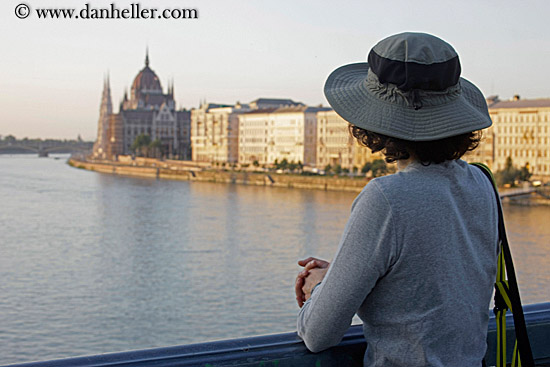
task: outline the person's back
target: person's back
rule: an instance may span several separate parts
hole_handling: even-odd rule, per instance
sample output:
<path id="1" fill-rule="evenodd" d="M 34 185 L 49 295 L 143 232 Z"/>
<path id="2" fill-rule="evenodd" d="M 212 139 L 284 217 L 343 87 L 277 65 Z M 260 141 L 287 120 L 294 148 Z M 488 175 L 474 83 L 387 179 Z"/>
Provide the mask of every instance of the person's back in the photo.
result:
<path id="1" fill-rule="evenodd" d="M 476 148 L 480 140 L 479 130 L 489 127 L 491 122 L 483 95 L 473 84 L 460 77 L 460 62 L 453 47 L 437 37 L 420 33 L 403 33 L 386 38 L 373 47 L 368 55 L 368 63 L 357 63 L 339 67 L 329 76 L 325 85 L 325 96 L 336 112 L 350 123 L 350 131 L 354 138 L 373 152 L 382 152 L 387 163 L 397 162 L 399 173 L 371 180 L 356 199 L 332 264 L 312 257 L 298 262 L 305 268 L 297 275 L 295 287 L 297 301 L 301 308 L 297 324 L 298 334 L 312 352 L 317 352 L 337 344 L 349 327 L 355 312 L 363 320 L 367 350 L 365 357 L 365 366 L 480 366 L 485 353 L 489 306 L 495 279 L 498 247 L 497 204 L 490 182 L 480 169 L 460 160 L 465 153 Z"/>
<path id="2" fill-rule="evenodd" d="M 496 273 L 497 241 L 497 212 L 495 198 L 488 180 L 477 168 L 460 161 L 449 161 L 444 163 L 425 166 L 417 162 L 411 164 L 401 172 L 374 180 L 366 186 L 374 185 L 387 201 L 395 227 L 395 260 L 384 276 L 379 280 L 358 311 L 359 317 L 363 320 L 368 347 L 365 365 L 382 366 L 470 366 L 479 365 L 484 356 L 489 312 L 488 306 Z M 371 204 L 360 196 L 355 205 L 364 205 L 368 209 Z M 363 246 L 358 243 L 358 252 Z"/>

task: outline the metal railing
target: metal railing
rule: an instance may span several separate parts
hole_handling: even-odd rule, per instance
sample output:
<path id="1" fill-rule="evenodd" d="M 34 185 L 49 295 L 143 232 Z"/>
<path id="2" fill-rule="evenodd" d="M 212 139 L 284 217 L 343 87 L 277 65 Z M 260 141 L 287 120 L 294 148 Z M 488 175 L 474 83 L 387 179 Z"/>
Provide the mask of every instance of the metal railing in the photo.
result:
<path id="1" fill-rule="evenodd" d="M 293 367 L 316 366 L 362 366 L 366 346 L 361 325 L 354 325 L 348 331 L 339 345 L 319 353 L 310 353 L 296 333 L 289 333 L 179 346 L 141 350 L 39 362 L 13 365 L 9 367 L 63 367 L 67 366 L 78 367 L 112 367 L 153 366 L 157 367 L 198 366 L 210 367 L 219 366 Z M 550 302 L 523 306 L 533 352 L 537 365 L 550 363 Z M 488 366 L 494 365 L 496 342 L 496 327 L 494 317 L 489 321 L 488 346 L 486 361 Z M 511 358 L 514 339 L 513 321 L 511 316 L 506 319 L 508 323 L 507 334 L 508 352 Z"/>

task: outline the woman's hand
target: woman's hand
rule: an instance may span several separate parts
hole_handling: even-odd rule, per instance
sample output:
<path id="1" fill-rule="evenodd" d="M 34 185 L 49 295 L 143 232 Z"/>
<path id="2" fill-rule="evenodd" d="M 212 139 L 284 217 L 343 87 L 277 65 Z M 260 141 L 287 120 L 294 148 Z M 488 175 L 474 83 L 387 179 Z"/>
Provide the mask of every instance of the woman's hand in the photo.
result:
<path id="1" fill-rule="evenodd" d="M 330 265 L 330 263 L 326 261 L 312 257 L 308 257 L 308 258 L 298 261 L 299 265 L 305 268 L 300 272 L 296 278 L 295 286 L 295 290 L 296 298 L 299 307 L 302 307 L 305 301 L 310 297 L 312 288 L 319 282 L 313 284 L 311 288 L 308 293 L 307 298 L 303 290 L 306 283 L 305 279 L 307 278 L 310 273 L 311 269 L 325 269 L 325 271 L 322 275 L 320 282 L 324 276 Z"/>
<path id="2" fill-rule="evenodd" d="M 328 267 L 326 268 L 317 268 L 309 270 L 309 275 L 305 279 L 304 286 L 302 287 L 302 291 L 304 295 L 304 299 L 306 300 L 310 298 L 314 287 L 322 281 L 328 271 Z"/>

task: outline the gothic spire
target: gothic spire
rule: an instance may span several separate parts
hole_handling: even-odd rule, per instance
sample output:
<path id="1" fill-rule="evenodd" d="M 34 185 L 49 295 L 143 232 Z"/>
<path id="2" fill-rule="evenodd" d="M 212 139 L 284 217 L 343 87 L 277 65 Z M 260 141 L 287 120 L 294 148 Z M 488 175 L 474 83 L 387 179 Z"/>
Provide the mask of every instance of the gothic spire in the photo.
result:
<path id="1" fill-rule="evenodd" d="M 145 66 L 148 67 L 149 65 L 149 57 L 148 46 L 146 47 L 146 51 Z"/>
<path id="2" fill-rule="evenodd" d="M 100 113 L 105 113 L 103 114 L 107 115 L 112 113 L 112 106 L 111 95 L 110 86 L 109 73 L 107 72 L 104 77 L 104 83 L 103 87 L 102 100 L 100 108 Z"/>

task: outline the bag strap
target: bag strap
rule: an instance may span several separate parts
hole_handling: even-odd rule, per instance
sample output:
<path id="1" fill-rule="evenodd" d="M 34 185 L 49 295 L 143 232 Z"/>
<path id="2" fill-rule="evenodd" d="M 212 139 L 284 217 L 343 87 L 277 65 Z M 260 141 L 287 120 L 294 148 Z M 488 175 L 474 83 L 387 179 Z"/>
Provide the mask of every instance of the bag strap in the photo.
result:
<path id="1" fill-rule="evenodd" d="M 503 362 L 497 352 L 497 366 L 500 359 L 506 366 L 505 318 L 506 308 L 508 308 L 512 311 L 514 322 L 516 337 L 516 347 L 514 348 L 513 363 L 518 362 L 520 366 L 531 367 L 535 366 L 526 326 L 517 282 L 510 249 L 507 238 L 499 195 L 495 180 L 490 170 L 486 165 L 479 163 L 471 163 L 480 169 L 490 181 L 494 191 L 498 209 L 498 223 L 499 241 L 501 249 L 499 259 L 499 269 L 497 277 L 495 296 L 495 311 L 498 320 L 498 313 L 503 314 L 504 337 L 497 344 L 498 350 L 502 343 L 504 358 Z M 502 263 L 501 255 L 503 257 L 506 271 L 509 280 L 505 282 L 505 276 L 504 269 L 501 269 Z M 497 330 L 501 326 L 497 319 Z M 518 354 L 516 362 L 516 354 Z"/>

